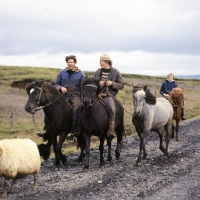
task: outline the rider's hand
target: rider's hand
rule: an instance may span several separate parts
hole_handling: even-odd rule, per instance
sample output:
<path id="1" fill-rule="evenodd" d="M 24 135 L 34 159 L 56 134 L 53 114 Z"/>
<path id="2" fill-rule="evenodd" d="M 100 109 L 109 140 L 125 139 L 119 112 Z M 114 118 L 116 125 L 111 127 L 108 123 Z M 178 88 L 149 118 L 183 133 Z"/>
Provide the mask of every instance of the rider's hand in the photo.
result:
<path id="1" fill-rule="evenodd" d="M 101 81 L 99 82 L 100 86 L 105 86 L 106 82 L 105 81 Z"/>
<path id="2" fill-rule="evenodd" d="M 112 81 L 106 81 L 106 86 L 111 86 L 112 85 Z"/>
<path id="3" fill-rule="evenodd" d="M 61 87 L 60 89 L 62 93 L 66 93 L 67 91 L 68 90 L 64 87 Z"/>
<path id="4" fill-rule="evenodd" d="M 168 97 L 170 95 L 166 94 L 163 94 L 163 96 Z"/>

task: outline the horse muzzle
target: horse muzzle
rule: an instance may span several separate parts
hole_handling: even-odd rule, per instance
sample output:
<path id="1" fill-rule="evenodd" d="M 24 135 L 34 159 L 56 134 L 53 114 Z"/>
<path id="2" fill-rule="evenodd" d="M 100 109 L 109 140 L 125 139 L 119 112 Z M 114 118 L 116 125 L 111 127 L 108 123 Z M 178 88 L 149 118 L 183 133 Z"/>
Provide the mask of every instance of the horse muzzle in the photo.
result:
<path id="1" fill-rule="evenodd" d="M 91 102 L 89 101 L 83 101 L 83 106 L 84 108 L 88 108 L 90 106 Z"/>
<path id="2" fill-rule="evenodd" d="M 135 117 L 139 117 L 141 113 L 140 111 L 136 111 L 138 112 L 134 111 L 134 115 Z"/>
<path id="3" fill-rule="evenodd" d="M 28 106 L 25 106 L 25 110 L 29 113 L 32 114 L 36 114 L 34 113 L 38 110 L 34 107 L 32 108 Z"/>

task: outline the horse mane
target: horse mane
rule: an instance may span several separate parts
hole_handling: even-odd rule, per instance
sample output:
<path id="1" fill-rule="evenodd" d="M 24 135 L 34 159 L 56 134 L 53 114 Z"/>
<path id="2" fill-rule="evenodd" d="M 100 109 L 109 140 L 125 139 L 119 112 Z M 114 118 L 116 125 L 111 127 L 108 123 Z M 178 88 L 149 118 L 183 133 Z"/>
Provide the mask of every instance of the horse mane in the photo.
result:
<path id="1" fill-rule="evenodd" d="M 97 86 L 97 94 L 101 93 L 100 92 L 100 85 L 99 84 L 100 78 L 93 77 L 89 77 L 87 78 L 86 76 L 86 78 L 82 84 L 82 87 L 85 87 L 83 86 L 90 84 L 88 85 L 93 85 Z"/>
<path id="2" fill-rule="evenodd" d="M 149 104 L 155 105 L 156 103 L 156 96 L 155 95 L 151 93 L 150 89 L 147 88 L 145 91 L 145 95 L 146 95 L 145 101 Z"/>
<path id="3" fill-rule="evenodd" d="M 173 88 L 171 93 L 170 94 L 169 98 L 173 103 L 174 101 L 174 97 L 180 97 L 184 96 L 184 90 L 180 88 L 176 87 L 178 88 Z"/>
<path id="4" fill-rule="evenodd" d="M 147 89 L 147 85 L 144 83 L 143 83 L 137 82 L 139 83 L 132 84 L 133 88 L 133 93 L 137 93 L 136 92 L 143 89 L 145 91 Z"/>
<path id="5" fill-rule="evenodd" d="M 176 87 L 178 88 L 173 88 L 171 93 L 169 94 L 172 95 L 183 95 L 184 90 L 180 88 Z"/>
<path id="6" fill-rule="evenodd" d="M 82 86 L 84 86 L 88 84 L 95 85 L 98 87 L 98 86 L 100 79 L 99 78 L 89 77 L 87 78 L 86 78 L 82 84 Z"/>
<path id="7" fill-rule="evenodd" d="M 137 91 L 144 90 L 145 92 L 145 97 L 146 95 L 145 101 L 149 104 L 155 105 L 156 103 L 156 96 L 151 93 L 150 90 L 151 89 L 148 89 L 146 84 L 144 83 L 139 82 L 134 84 L 133 85 L 133 93 L 136 93 Z"/>
<path id="8" fill-rule="evenodd" d="M 60 93 L 51 83 L 44 81 L 39 81 L 37 82 L 33 82 L 29 84 L 28 83 L 26 87 L 26 91 L 29 95 L 31 89 L 35 87 L 42 88 L 45 93 L 57 94 L 56 95 L 60 94 Z"/>

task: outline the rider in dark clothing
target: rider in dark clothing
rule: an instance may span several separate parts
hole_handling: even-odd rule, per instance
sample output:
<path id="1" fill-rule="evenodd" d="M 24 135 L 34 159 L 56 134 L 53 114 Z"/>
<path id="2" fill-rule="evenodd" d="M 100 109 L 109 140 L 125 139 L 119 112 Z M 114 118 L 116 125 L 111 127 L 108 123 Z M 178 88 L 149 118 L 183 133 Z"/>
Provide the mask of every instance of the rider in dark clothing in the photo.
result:
<path id="1" fill-rule="evenodd" d="M 73 117 L 72 130 L 71 134 L 73 134 L 68 137 L 68 139 L 73 139 L 73 135 L 75 131 L 77 124 L 76 125 L 77 122 L 76 117 L 77 119 L 76 112 L 76 111 L 81 101 L 81 97 L 80 99 L 81 93 L 81 87 L 82 83 L 85 79 L 85 74 L 77 67 L 76 66 L 77 61 L 76 56 L 72 55 L 64 57 L 68 67 L 60 71 L 54 84 L 55 87 L 62 93 L 63 93 L 66 98 L 71 104 L 73 108 Z"/>
<path id="2" fill-rule="evenodd" d="M 179 87 L 178 86 L 174 79 L 174 75 L 171 73 L 169 73 L 166 79 L 162 84 L 160 90 L 160 94 L 166 98 L 169 96 L 173 88 Z M 184 115 L 184 109 L 183 107 L 181 114 L 181 119 L 184 120 L 186 119 Z"/>
<path id="3" fill-rule="evenodd" d="M 112 62 L 110 58 L 107 54 L 103 54 L 100 58 L 100 64 L 101 68 L 97 70 L 94 74 L 94 77 L 99 78 L 100 78 L 100 82 L 99 83 L 101 87 L 101 91 L 103 91 L 103 95 L 102 96 L 104 99 L 109 108 L 109 130 L 107 134 L 107 136 L 111 141 L 115 136 L 115 131 L 114 133 L 115 127 L 115 114 L 116 110 L 115 106 L 114 97 L 117 95 L 118 91 L 124 88 L 124 83 L 122 77 L 120 73 L 117 69 L 112 67 Z"/>

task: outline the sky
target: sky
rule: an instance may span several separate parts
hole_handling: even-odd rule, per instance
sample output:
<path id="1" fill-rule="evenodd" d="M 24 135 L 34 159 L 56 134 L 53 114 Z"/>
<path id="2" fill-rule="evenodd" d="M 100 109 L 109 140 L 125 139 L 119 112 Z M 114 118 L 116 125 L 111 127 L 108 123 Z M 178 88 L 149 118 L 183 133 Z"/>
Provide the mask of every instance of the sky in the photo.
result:
<path id="1" fill-rule="evenodd" d="M 65 58 L 66 55 L 76 55 L 78 60 L 77 65 L 82 71 L 95 71 L 100 67 L 99 62 L 99 58 L 103 53 L 107 53 L 111 58 L 113 62 L 113 67 L 117 68 L 121 73 L 125 73 L 151 75 L 166 75 L 171 72 L 178 75 L 200 75 L 200 0 L 94 0 L 9 0 L 0 0 L 0 66 L 27 66 L 57 68 L 62 69 L 66 67 Z"/>

